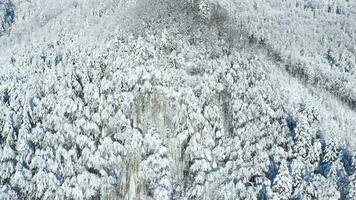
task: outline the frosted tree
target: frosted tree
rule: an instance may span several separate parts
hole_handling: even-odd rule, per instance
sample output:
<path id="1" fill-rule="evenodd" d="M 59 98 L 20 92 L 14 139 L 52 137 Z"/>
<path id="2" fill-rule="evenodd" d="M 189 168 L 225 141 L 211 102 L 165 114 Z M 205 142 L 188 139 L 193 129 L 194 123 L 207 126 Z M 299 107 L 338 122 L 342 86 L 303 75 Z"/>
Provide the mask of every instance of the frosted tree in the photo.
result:
<path id="1" fill-rule="evenodd" d="M 292 178 L 290 175 L 288 167 L 286 162 L 283 162 L 279 167 L 277 176 L 276 177 L 274 180 L 272 188 L 274 193 L 273 194 L 273 199 L 288 199 L 290 196 L 292 192 L 292 182 L 293 184 Z"/>
<path id="2" fill-rule="evenodd" d="M 139 173 L 142 178 L 147 191 L 145 191 L 147 198 L 158 199 L 170 199 L 172 196 L 172 176 L 171 163 L 174 163 L 169 156 L 169 152 L 167 147 L 164 147 L 162 140 L 155 129 L 148 131 L 145 136 L 145 141 L 144 145 L 146 146 L 147 158 L 142 161 L 140 165 Z"/>
<path id="3" fill-rule="evenodd" d="M 13 189 L 8 185 L 5 185 L 1 188 L 0 193 L 0 198 L 3 199 L 18 199 L 18 196 L 15 190 Z"/>
<path id="4" fill-rule="evenodd" d="M 337 190 L 337 186 L 334 181 L 330 179 L 325 179 L 322 175 L 321 177 L 320 175 L 315 177 L 315 180 L 312 181 L 312 187 L 308 186 L 306 189 L 308 196 L 312 198 L 325 199 L 340 199 L 341 196 L 339 191 Z"/>
<path id="5" fill-rule="evenodd" d="M 0 3 L 0 26 L 1 24 L 0 31 L 0 36 L 1 36 L 6 33 L 10 34 L 9 33 L 10 29 L 15 20 L 15 6 L 12 2 L 11 0 L 6 0 L 1 2 Z"/>
<path id="6" fill-rule="evenodd" d="M 318 115 L 316 111 L 311 108 L 307 105 L 303 105 L 305 106 L 304 110 L 300 111 L 298 114 L 298 120 L 295 132 L 296 132 L 295 142 L 293 146 L 294 152 L 294 156 L 305 164 L 302 164 L 305 166 L 307 171 L 313 171 L 317 166 L 320 160 L 320 156 L 322 153 L 321 139 L 318 133 Z"/>
<path id="7" fill-rule="evenodd" d="M 332 162 L 337 160 L 338 158 L 338 151 L 337 147 L 338 148 L 334 141 L 332 141 L 326 146 L 325 151 L 323 158 L 324 161 L 328 162 Z"/>
<path id="8" fill-rule="evenodd" d="M 347 198 L 351 199 L 355 199 L 356 197 L 356 177 L 355 172 L 352 176 L 351 174 L 350 181 L 350 188 L 349 193 L 347 197 Z"/>

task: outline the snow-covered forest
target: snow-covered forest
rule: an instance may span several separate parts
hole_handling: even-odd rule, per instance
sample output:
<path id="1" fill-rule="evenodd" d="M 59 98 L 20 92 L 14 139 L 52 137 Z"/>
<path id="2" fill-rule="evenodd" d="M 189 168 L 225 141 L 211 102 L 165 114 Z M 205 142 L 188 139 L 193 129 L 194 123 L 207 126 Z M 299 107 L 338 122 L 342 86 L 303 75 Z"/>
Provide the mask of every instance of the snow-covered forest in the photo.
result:
<path id="1" fill-rule="evenodd" d="M 227 200 L 244 199 L 269 200 L 356 199 L 356 1 L 350 0 L 0 0 L 0 199 L 47 199 L 190 200 Z"/>

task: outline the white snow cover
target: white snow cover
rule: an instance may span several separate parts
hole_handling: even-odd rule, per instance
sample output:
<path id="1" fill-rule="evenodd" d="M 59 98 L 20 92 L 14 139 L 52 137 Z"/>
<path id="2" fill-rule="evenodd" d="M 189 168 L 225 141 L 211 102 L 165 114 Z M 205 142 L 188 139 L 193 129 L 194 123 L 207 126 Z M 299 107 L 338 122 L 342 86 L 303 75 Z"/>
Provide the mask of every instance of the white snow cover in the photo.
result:
<path id="1" fill-rule="evenodd" d="M 349 0 L 220 0 L 0 0 L 0 199 L 180 199 L 262 199 L 356 199 L 356 2 Z"/>

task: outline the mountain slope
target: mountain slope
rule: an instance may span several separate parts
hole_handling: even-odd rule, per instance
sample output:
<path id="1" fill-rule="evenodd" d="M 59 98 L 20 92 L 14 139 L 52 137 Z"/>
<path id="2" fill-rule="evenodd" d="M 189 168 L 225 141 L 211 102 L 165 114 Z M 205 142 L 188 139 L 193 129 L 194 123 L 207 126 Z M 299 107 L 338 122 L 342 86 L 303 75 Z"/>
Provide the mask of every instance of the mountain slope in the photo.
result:
<path id="1" fill-rule="evenodd" d="M 48 2 L 14 1 L 15 20 L 7 35 L 1 36 L 0 79 L 0 197 L 6 199 L 201 199 L 354 199 L 356 166 L 354 134 L 356 130 L 354 108 L 352 104 L 354 78 L 352 58 L 350 70 L 335 73 L 344 66 L 341 58 L 331 65 L 324 62 L 322 50 L 311 44 L 304 46 L 304 40 L 314 40 L 305 29 L 314 22 L 324 24 L 333 21 L 328 7 L 323 11 L 318 1 L 253 1 L 232 2 L 165 0 L 143 1 L 70 1 Z M 298 36 L 292 49 L 287 44 L 296 37 L 289 32 L 276 42 L 276 37 L 291 28 L 288 20 L 298 19 L 306 24 L 294 30 Z M 335 13 L 345 13 L 344 19 L 354 28 L 351 20 L 354 3 L 345 1 L 342 7 L 335 3 Z M 352 42 L 354 38 L 345 36 L 340 42 L 350 50 L 344 55 L 354 55 Z M 336 89 L 333 81 L 339 78 L 347 80 Z M 291 55 L 300 50 L 298 45 L 303 45 L 303 55 Z M 309 6 L 313 6 L 316 17 L 311 19 Z M 317 72 L 321 66 L 327 66 L 321 73 Z M 335 24 L 330 30 L 339 28 L 340 24 Z M 327 27 L 325 35 L 332 38 Z M 330 47 L 338 42 L 329 40 Z M 254 22 L 254 16 L 264 18 Z M 307 61 L 312 58 L 320 64 Z M 264 27 L 267 20 L 271 27 Z M 283 17 L 278 19 L 273 13 Z M 259 8 L 270 8 L 263 11 Z"/>

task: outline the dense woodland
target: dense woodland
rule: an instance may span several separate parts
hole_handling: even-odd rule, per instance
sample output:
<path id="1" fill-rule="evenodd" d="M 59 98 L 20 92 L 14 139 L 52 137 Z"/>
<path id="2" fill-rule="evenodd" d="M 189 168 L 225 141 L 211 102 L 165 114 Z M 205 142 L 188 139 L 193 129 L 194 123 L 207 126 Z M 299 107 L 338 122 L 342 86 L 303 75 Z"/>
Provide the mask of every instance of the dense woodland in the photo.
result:
<path id="1" fill-rule="evenodd" d="M 95 0 L 0 0 L 0 199 L 127 199 L 131 200 L 200 199 L 213 200 L 256 199 L 261 200 L 356 199 L 356 71 L 355 67 L 356 43 L 356 2 L 347 0 L 266 0 L 221 0 L 107 0 L 103 1 Z"/>

